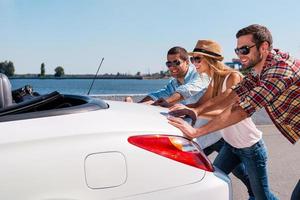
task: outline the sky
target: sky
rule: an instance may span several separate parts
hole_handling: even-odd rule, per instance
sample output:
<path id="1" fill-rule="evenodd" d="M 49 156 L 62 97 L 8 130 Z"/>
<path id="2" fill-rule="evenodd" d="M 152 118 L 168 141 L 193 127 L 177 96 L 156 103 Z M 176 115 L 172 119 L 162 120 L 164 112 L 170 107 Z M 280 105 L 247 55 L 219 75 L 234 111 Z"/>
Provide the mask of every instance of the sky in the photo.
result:
<path id="1" fill-rule="evenodd" d="M 292 56 L 300 58 L 300 16 L 299 12 L 300 0 L 287 0 L 283 1 L 267 0 L 213 0 L 208 1 L 198 0 L 191 0 L 187 1 L 179 0 L 0 0 L 0 45 L 0 63 L 7 60 L 14 62 L 15 74 L 40 73 L 41 63 L 45 63 L 47 74 L 54 74 L 54 69 L 58 66 L 62 66 L 67 74 L 95 74 L 103 56 L 104 60 L 99 73 L 123 73 L 134 74 L 138 72 L 145 73 L 151 73 L 167 70 L 165 64 L 167 51 L 174 46 L 181 46 L 192 52 L 198 39 L 211 39 L 217 41 L 222 47 L 226 62 L 236 57 L 233 50 L 236 46 L 235 34 L 240 29 L 254 23 L 265 25 L 273 33 L 274 47 L 290 53 Z"/>

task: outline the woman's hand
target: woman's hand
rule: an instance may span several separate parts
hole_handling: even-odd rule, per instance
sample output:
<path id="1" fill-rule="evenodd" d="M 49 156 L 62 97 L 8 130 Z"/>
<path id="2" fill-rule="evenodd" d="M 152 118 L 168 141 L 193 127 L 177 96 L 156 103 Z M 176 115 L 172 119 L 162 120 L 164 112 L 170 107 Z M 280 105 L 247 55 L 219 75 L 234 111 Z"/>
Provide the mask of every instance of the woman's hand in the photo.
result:
<path id="1" fill-rule="evenodd" d="M 181 130 L 183 134 L 187 137 L 191 139 L 197 137 L 197 130 L 187 123 L 187 122 L 180 118 L 171 116 L 168 116 L 168 123 L 176 127 Z"/>
<path id="2" fill-rule="evenodd" d="M 188 110 L 188 107 L 182 104 L 176 104 L 172 106 L 168 109 L 171 111 L 179 110 L 187 108 Z"/>
<path id="3" fill-rule="evenodd" d="M 164 107 L 168 108 L 174 105 L 172 103 L 168 103 L 164 98 L 161 98 L 157 100 L 153 103 L 151 105 Z"/>
<path id="4" fill-rule="evenodd" d="M 185 108 L 183 109 L 178 110 L 170 111 L 168 114 L 175 117 L 187 117 L 191 118 L 192 122 L 191 125 L 193 126 L 195 123 L 197 119 L 197 113 L 194 109 L 190 108 Z"/>

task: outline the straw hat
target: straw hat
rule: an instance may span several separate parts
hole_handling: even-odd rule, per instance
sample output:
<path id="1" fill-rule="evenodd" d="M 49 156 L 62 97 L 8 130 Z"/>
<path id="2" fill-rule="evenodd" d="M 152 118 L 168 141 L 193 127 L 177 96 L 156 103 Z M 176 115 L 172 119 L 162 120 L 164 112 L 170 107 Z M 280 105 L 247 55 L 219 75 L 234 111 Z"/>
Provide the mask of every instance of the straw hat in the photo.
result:
<path id="1" fill-rule="evenodd" d="M 198 41 L 195 48 L 194 48 L 193 52 L 191 52 L 187 53 L 191 56 L 202 55 L 210 57 L 220 61 L 224 60 L 223 59 L 223 58 L 220 45 L 214 41 L 210 40 L 198 40 Z"/>

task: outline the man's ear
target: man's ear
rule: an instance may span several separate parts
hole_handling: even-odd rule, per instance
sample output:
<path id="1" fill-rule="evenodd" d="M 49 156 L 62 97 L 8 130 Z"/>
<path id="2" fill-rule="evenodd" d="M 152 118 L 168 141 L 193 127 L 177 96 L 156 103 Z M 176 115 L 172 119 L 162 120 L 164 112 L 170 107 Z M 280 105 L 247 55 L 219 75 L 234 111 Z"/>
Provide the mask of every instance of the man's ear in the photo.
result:
<path id="1" fill-rule="evenodd" d="M 264 53 L 269 51 L 269 43 L 265 41 L 261 44 L 260 48 L 261 52 L 263 52 Z"/>
<path id="2" fill-rule="evenodd" d="M 186 63 L 188 67 L 190 63 L 188 58 L 185 62 L 186 62 Z"/>

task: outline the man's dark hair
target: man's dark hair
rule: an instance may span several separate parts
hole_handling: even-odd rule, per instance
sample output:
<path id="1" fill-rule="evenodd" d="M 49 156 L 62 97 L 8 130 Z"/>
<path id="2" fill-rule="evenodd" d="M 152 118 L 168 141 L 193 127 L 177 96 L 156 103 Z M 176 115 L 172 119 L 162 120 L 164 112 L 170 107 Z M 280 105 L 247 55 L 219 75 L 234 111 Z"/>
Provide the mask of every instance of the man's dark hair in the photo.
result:
<path id="1" fill-rule="evenodd" d="M 178 46 L 174 46 L 176 47 L 173 47 L 170 49 L 169 50 L 167 54 L 167 55 L 171 55 L 178 54 L 180 55 L 180 59 L 184 61 L 188 61 L 189 60 L 188 53 L 186 50 L 186 49 L 183 48 Z"/>
<path id="2" fill-rule="evenodd" d="M 265 42 L 265 41 L 269 43 L 269 50 L 272 50 L 273 46 L 273 41 L 271 33 L 266 27 L 258 24 L 253 24 L 249 26 L 241 29 L 237 32 L 236 36 L 237 40 L 240 36 L 249 35 L 250 33 L 253 37 L 253 41 L 256 45 L 257 48 L 259 48 L 262 43 Z"/>

